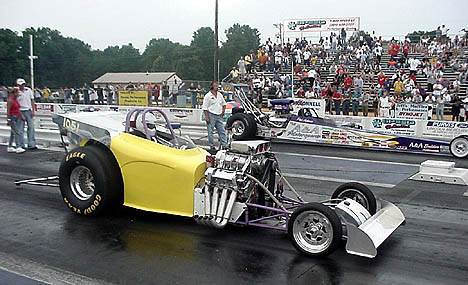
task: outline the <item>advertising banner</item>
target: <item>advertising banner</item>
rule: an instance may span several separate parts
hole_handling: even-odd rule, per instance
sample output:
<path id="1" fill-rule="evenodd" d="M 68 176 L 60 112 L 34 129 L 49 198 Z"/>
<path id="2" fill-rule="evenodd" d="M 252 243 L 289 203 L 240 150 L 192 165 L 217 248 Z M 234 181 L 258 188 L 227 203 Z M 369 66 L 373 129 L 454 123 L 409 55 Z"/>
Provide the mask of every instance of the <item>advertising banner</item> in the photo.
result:
<path id="1" fill-rule="evenodd" d="M 109 109 L 109 107 L 105 105 L 78 105 L 77 108 L 77 112 L 91 112 L 104 111 L 108 111 Z"/>
<path id="2" fill-rule="evenodd" d="M 401 119 L 385 118 L 373 118 L 372 123 L 368 129 L 372 131 L 376 131 L 380 133 L 396 135 L 405 136 L 417 136 L 417 125 L 418 121 L 414 120 Z"/>
<path id="3" fill-rule="evenodd" d="M 298 111 L 303 108 L 310 108 L 314 109 L 319 117 L 324 117 L 325 115 L 326 104 L 324 99 L 309 99 L 295 98 L 291 98 L 294 102 L 290 105 L 293 109 L 291 113 L 295 115 L 297 115 Z M 316 114 L 311 114 L 314 115 Z"/>
<path id="4" fill-rule="evenodd" d="M 448 139 L 451 139 L 462 134 L 468 135 L 468 122 L 461 122 L 439 121 L 424 121 L 426 122 L 421 122 L 422 126 L 422 137 L 436 137 Z"/>
<path id="5" fill-rule="evenodd" d="M 36 103 L 35 106 L 35 110 L 36 114 L 42 114 L 46 115 L 54 113 L 54 104 L 48 103 Z"/>
<path id="6" fill-rule="evenodd" d="M 332 116 L 326 116 L 325 118 L 331 119 L 335 124 L 336 126 L 340 127 L 344 127 L 356 129 L 366 129 L 366 119 L 368 119 L 369 118 L 354 116 L 340 116 L 334 115 Z"/>
<path id="7" fill-rule="evenodd" d="M 118 92 L 119 96 L 119 104 L 125 106 L 148 106 L 148 91 L 120 91 Z"/>
<path id="8" fill-rule="evenodd" d="M 399 103 L 395 105 L 395 118 L 404 119 L 430 120 L 432 117 L 432 111 L 433 107 L 431 105 L 425 104 L 400 103 Z"/>
<path id="9" fill-rule="evenodd" d="M 358 31 L 360 24 L 360 17 L 343 17 L 341 18 L 322 18 L 300 19 L 288 19 L 283 21 L 284 28 L 284 32 L 310 32 L 333 31 L 338 31 L 343 28 L 347 31 Z"/>
<path id="10" fill-rule="evenodd" d="M 170 108 L 164 110 L 170 121 L 179 122 L 183 122 L 190 123 L 194 124 L 200 121 L 200 111 L 202 111 L 198 109 L 180 108 Z"/>
<path id="11" fill-rule="evenodd" d="M 317 119 L 313 118 L 296 117 L 291 120 L 282 136 L 278 136 L 278 138 L 306 142 L 337 145 L 386 149 L 403 150 L 437 153 L 449 153 L 449 143 L 441 141 L 429 140 L 419 138 L 402 136 L 391 134 L 380 133 L 359 129 L 330 126 Z M 380 118 L 375 118 L 375 128 L 386 128 L 386 126 L 390 126 L 386 131 L 393 131 L 399 129 L 404 129 L 410 132 L 414 129 L 417 129 L 417 125 L 422 121 L 410 120 L 400 120 Z"/>
<path id="12" fill-rule="evenodd" d="M 295 140 L 315 141 L 320 139 L 321 126 L 317 125 L 307 124 L 302 124 L 299 118 L 299 121 L 290 121 L 290 122 L 287 126 L 285 133 L 283 134 L 283 138 L 287 138 Z"/>
<path id="13" fill-rule="evenodd" d="M 77 108 L 78 105 L 72 104 L 55 104 L 55 113 L 59 114 L 74 113 L 76 112 Z"/>

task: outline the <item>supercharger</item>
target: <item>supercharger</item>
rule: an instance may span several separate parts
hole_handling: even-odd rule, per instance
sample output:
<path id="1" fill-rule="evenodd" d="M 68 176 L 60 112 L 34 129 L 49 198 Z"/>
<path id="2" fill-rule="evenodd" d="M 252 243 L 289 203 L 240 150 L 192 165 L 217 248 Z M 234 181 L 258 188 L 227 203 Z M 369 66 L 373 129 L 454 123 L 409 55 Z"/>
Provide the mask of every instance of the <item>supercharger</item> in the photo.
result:
<path id="1" fill-rule="evenodd" d="M 270 148 L 269 142 L 263 141 L 241 141 L 237 142 L 232 142 L 230 150 L 221 150 L 217 152 L 211 164 L 207 169 L 205 173 L 205 184 L 201 187 L 195 188 L 194 207 L 194 217 L 199 223 L 219 228 L 224 227 L 228 222 L 235 223 L 243 213 L 247 207 L 244 201 L 248 200 L 255 186 L 255 182 L 249 177 L 264 170 L 268 159 L 267 154 Z"/>

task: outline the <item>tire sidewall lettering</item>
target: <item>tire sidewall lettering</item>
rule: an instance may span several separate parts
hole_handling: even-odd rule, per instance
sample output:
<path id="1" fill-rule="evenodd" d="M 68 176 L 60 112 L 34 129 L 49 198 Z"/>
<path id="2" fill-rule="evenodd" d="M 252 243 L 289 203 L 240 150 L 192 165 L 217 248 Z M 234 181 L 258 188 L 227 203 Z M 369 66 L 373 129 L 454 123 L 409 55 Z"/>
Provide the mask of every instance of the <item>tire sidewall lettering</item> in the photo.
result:
<path id="1" fill-rule="evenodd" d="M 82 160 L 86 157 L 86 154 L 81 152 L 75 151 L 77 152 L 72 152 L 67 155 L 65 159 L 67 161 L 68 161 L 73 158 L 78 158 Z"/>

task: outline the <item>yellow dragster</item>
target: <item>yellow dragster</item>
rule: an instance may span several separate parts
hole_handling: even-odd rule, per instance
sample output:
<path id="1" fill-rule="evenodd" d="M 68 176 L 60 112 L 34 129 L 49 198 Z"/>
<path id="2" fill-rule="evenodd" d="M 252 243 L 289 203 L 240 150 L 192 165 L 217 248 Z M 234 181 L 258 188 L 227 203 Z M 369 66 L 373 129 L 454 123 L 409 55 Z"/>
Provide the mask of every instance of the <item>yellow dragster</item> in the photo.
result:
<path id="1" fill-rule="evenodd" d="M 236 141 L 230 142 L 228 148 L 219 150 L 213 155 L 198 147 L 187 137 L 177 135 L 164 112 L 154 108 L 136 108 L 125 114 L 117 112 L 88 112 L 58 115 L 52 119 L 58 124 L 62 136 L 66 134 L 71 148 L 62 161 L 59 171 L 59 186 L 65 204 L 76 214 L 89 216 L 97 215 L 124 205 L 130 207 L 147 211 L 193 217 L 197 223 L 221 229 L 229 223 L 247 226 L 254 226 L 285 231 L 298 251 L 309 256 L 325 256 L 337 249 L 343 239 L 347 240 L 346 249 L 348 253 L 369 257 L 376 256 L 378 247 L 405 219 L 401 211 L 393 204 L 376 198 L 366 186 L 358 183 L 345 183 L 336 189 L 329 200 L 318 203 L 306 202 L 286 179 L 280 169 L 278 160 L 270 148 L 270 142 L 261 140 Z M 288 187 L 289 198 L 283 188 L 284 184 Z"/>

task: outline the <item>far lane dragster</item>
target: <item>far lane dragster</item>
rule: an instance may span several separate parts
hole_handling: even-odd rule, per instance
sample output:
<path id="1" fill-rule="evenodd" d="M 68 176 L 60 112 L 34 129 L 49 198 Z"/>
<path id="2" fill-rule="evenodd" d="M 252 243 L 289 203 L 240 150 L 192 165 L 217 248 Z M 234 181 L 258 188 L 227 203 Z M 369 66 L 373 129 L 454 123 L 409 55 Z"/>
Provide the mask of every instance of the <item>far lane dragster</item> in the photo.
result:
<path id="1" fill-rule="evenodd" d="M 378 247 L 404 222 L 405 217 L 396 206 L 383 200 L 377 200 L 367 187 L 358 183 L 346 183 L 338 187 L 328 200 L 317 202 L 306 202 L 282 174 L 276 155 L 272 152 L 268 141 L 233 141 L 227 150 L 219 150 L 214 156 L 197 147 L 189 138 L 177 135 L 164 113 L 160 109 L 140 108 L 131 111 L 126 115 L 115 112 L 102 112 L 59 115 L 53 119 L 59 126 L 62 135 L 66 135 L 73 148 L 62 161 L 59 172 L 59 184 L 64 203 L 78 215 L 93 216 L 115 209 L 122 205 L 147 211 L 191 217 L 200 224 L 221 229 L 228 224 L 262 227 L 286 232 L 294 246 L 300 252 L 309 256 L 317 257 L 329 255 L 345 240 L 348 253 L 372 258 L 376 256 Z"/>
<path id="2" fill-rule="evenodd" d="M 468 156 L 468 135 L 458 135 L 452 138 L 442 139 L 432 139 L 390 134 L 376 131 L 364 130 L 360 125 L 351 123 L 342 125 L 338 125 L 331 119 L 317 113 L 312 106 L 304 106 L 293 111 L 291 99 L 278 99 L 270 100 L 271 108 L 274 113 L 266 113 L 256 107 L 246 95 L 244 91 L 245 86 L 239 84 L 231 87 L 235 99 L 241 103 L 241 108 L 233 108 L 232 115 L 228 120 L 226 127 L 232 130 L 234 140 L 246 140 L 260 138 L 282 142 L 305 143 L 333 145 L 349 147 L 354 147 L 431 153 L 450 154 L 458 158 L 464 158 Z M 388 122 L 394 126 L 404 124 L 407 120 L 376 118 L 375 123 Z"/>

